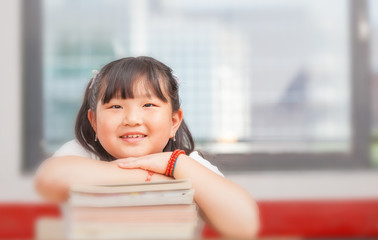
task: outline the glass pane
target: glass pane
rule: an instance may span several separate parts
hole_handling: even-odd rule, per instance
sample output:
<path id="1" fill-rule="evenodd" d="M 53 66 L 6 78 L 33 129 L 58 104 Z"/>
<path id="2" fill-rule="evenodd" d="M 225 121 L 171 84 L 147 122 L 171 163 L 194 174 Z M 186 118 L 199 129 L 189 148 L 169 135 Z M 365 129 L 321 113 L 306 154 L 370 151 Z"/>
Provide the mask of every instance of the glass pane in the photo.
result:
<path id="1" fill-rule="evenodd" d="M 332 151 L 348 151 L 351 136 L 350 121 L 349 26 L 347 0 L 328 1 L 324 0 L 232 0 L 185 1 L 163 0 L 140 0 L 136 1 L 114 0 L 45 1 L 44 70 L 45 135 L 48 151 L 52 151 L 64 142 L 73 137 L 73 122 L 81 100 L 85 85 L 89 79 L 91 70 L 97 68 L 114 59 L 126 56 L 148 55 L 154 57 L 172 67 L 180 79 L 182 104 L 186 120 L 199 146 L 213 152 L 299 151 L 303 152 Z"/>

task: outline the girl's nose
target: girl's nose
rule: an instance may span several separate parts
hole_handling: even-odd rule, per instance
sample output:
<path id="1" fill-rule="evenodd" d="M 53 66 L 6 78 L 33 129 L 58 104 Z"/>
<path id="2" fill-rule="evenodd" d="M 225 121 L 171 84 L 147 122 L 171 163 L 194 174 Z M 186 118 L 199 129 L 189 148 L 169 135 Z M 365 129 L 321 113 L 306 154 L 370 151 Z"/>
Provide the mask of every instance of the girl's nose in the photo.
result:
<path id="1" fill-rule="evenodd" d="M 136 109 L 130 109 L 127 111 L 125 111 L 125 114 L 123 120 L 123 125 L 135 126 L 140 125 L 143 123 L 143 118 L 141 113 L 142 112 Z"/>

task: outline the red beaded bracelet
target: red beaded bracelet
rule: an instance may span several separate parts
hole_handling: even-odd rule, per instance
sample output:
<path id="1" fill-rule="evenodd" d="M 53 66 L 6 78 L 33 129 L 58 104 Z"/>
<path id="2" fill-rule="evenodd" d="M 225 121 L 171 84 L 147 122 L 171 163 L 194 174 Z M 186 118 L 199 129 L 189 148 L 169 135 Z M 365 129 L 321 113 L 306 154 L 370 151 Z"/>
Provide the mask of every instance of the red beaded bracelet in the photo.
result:
<path id="1" fill-rule="evenodd" d="M 165 175 L 172 177 L 173 177 L 175 165 L 176 165 L 176 162 L 180 154 L 185 154 L 185 152 L 183 150 L 177 149 L 175 150 L 174 150 L 169 159 L 165 173 Z"/>

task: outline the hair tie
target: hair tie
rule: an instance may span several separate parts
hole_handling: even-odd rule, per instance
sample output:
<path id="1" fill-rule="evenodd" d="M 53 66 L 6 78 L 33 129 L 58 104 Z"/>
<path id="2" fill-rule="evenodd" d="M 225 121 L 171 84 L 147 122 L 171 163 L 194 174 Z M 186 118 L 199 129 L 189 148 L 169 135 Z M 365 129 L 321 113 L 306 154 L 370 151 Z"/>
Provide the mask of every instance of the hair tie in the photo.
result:
<path id="1" fill-rule="evenodd" d="M 173 73 L 172 72 L 172 76 L 174 80 L 178 83 L 180 82 L 180 81 L 177 75 Z"/>
<path id="2" fill-rule="evenodd" d="M 89 87 L 90 90 L 93 86 L 95 81 L 95 78 L 96 80 L 98 74 L 99 74 L 98 70 L 92 70 L 93 77 L 92 77 L 90 86 Z"/>

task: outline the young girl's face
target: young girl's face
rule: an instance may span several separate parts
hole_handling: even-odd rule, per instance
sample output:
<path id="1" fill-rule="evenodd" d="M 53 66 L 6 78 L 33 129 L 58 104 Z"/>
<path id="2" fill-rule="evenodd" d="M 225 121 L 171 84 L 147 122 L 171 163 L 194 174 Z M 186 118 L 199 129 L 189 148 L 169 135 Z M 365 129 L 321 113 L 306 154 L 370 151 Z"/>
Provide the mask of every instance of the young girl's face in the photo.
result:
<path id="1" fill-rule="evenodd" d="M 94 129 L 101 144 L 107 152 L 117 159 L 131 157 L 137 157 L 155 153 L 162 152 L 169 139 L 173 137 L 181 123 L 183 117 L 181 109 L 173 113 L 170 101 L 165 102 L 147 91 L 142 81 L 138 81 L 135 85 L 134 92 L 134 98 L 123 99 L 121 98 L 112 98 L 109 103 L 102 104 L 100 100 L 97 105 L 97 109 L 95 114 L 89 109 L 88 117 Z"/>

